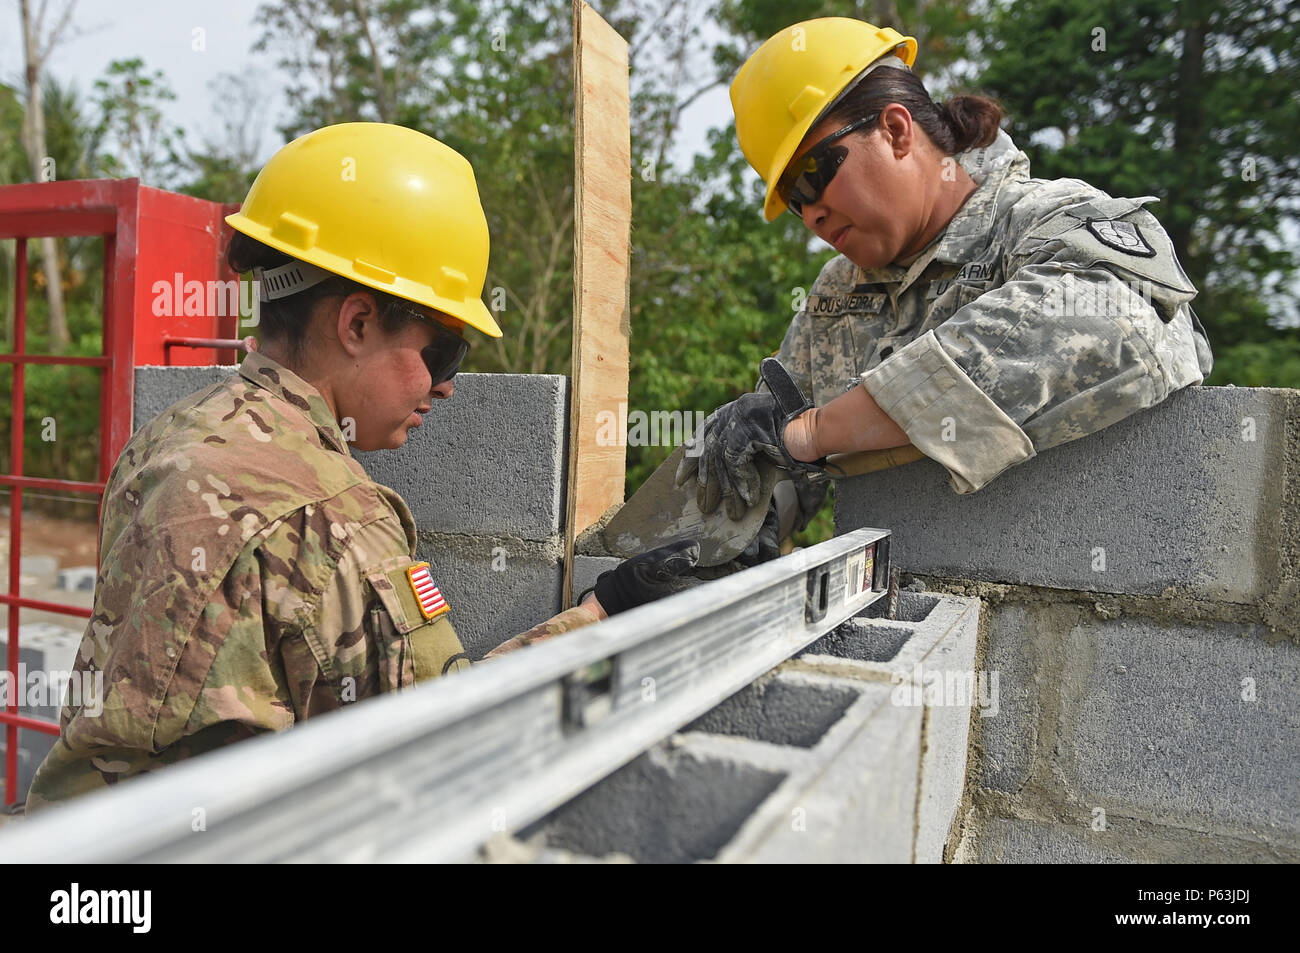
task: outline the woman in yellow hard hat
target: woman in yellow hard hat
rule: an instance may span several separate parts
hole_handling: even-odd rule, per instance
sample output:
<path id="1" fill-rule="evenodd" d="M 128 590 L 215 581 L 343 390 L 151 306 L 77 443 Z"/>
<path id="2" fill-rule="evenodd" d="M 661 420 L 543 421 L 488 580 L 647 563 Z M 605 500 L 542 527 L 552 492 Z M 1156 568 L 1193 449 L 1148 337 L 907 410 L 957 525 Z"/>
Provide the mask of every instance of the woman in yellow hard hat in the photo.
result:
<path id="1" fill-rule="evenodd" d="M 797 524 L 807 522 L 825 498 L 818 462 L 828 454 L 913 446 L 948 469 L 953 490 L 970 493 L 1041 450 L 1093 433 L 1206 377 L 1213 361 L 1202 329 L 1189 304 L 1197 292 L 1178 264 L 1170 239 L 1144 205 L 1154 198 L 1114 198 L 1078 179 L 1031 179 L 1028 159 L 999 127 L 1003 112 L 993 100 L 971 95 L 936 104 L 911 68 L 918 50 L 913 38 L 852 19 L 826 18 L 795 24 L 766 41 L 741 68 L 730 88 L 738 138 L 746 158 L 766 183 L 764 214 L 769 222 L 787 210 L 840 253 L 823 268 L 786 335 L 778 356 L 811 401 L 793 416 L 781 413 L 767 392 L 748 395 L 715 411 L 679 472 L 679 481 L 698 480 L 700 506 L 711 512 L 722 500 L 733 517 L 743 513 L 758 489 L 755 458 L 761 454 L 792 471 L 799 491 Z M 773 509 L 756 545 L 764 557 L 776 556 L 778 513 Z"/>
<path id="2" fill-rule="evenodd" d="M 350 123 L 319 129 L 284 146 L 264 167 L 231 224 L 230 265 L 252 273 L 260 292 L 260 343 L 232 376 L 172 405 L 132 437 L 109 475 L 101 518 L 100 575 L 76 670 L 105 678 L 94 703 L 64 709 L 61 737 L 33 779 L 29 808 L 104 788 L 137 774 L 469 665 L 433 567 L 415 558 L 416 525 L 402 497 L 372 480 L 348 449 L 399 448 L 435 400 L 452 397 L 454 377 L 468 349 L 467 329 L 497 337 L 502 333 L 481 300 L 490 240 L 471 165 L 446 145 L 411 129 L 377 123 Z M 699 548 L 687 540 L 629 560 L 598 579 L 593 597 L 492 650 L 497 656 L 671 592 L 677 575 L 693 567 Z"/>

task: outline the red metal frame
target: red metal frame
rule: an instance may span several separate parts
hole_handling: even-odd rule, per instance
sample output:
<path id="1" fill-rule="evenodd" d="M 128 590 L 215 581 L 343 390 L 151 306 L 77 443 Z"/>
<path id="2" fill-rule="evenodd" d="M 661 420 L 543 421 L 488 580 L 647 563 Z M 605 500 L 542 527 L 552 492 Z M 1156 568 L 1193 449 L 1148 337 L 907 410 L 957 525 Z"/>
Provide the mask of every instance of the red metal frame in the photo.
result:
<path id="1" fill-rule="evenodd" d="M 163 283 L 177 280 L 224 281 L 235 278 L 221 259 L 229 232 L 222 218 L 238 208 L 142 186 L 135 179 L 24 184 L 0 187 L 0 239 L 16 239 L 15 300 L 15 337 L 13 354 L 0 354 L 0 363 L 14 367 L 10 473 L 0 475 L 0 484 L 11 490 L 8 593 L 0 593 L 0 605 L 8 606 L 7 667 L 15 687 L 19 655 L 19 610 L 27 607 L 89 619 L 92 610 L 21 597 L 22 491 L 27 487 L 99 494 L 101 498 L 112 466 L 132 433 L 134 367 L 138 364 L 171 364 L 173 347 L 183 348 L 174 363 L 196 365 L 211 363 L 195 348 L 216 348 L 217 363 L 235 363 L 238 315 L 155 315 L 154 301 Z M 33 237 L 104 236 L 102 357 L 71 357 L 26 354 L 27 241 Z M 101 367 L 99 480 L 88 482 L 23 476 L 25 366 L 39 363 Z M 59 725 L 18 715 L 18 691 L 0 714 L 6 741 L 4 803 L 17 801 L 18 728 L 58 735 Z"/>

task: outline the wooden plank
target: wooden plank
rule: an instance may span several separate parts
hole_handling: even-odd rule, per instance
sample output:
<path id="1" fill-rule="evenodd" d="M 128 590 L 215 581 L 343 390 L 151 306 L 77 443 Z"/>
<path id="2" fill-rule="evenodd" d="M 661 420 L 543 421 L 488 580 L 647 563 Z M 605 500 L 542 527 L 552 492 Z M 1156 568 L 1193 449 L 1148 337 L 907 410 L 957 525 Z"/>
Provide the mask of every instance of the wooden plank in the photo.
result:
<path id="1" fill-rule="evenodd" d="M 609 508 L 624 500 L 626 449 L 618 428 L 625 417 L 628 383 L 630 221 L 631 217 L 630 100 L 627 43 L 586 2 L 574 1 L 575 149 L 575 266 L 568 472 L 566 487 L 564 606 L 570 606 L 574 539 Z"/>

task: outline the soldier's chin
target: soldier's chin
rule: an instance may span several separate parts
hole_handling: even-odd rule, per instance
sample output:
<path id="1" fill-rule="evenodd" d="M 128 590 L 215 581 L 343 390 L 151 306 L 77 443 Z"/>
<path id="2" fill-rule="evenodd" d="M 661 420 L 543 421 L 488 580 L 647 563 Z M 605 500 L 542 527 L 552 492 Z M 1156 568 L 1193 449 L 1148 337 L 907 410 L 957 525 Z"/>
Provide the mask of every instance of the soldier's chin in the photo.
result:
<path id="1" fill-rule="evenodd" d="M 363 443 L 359 440 L 351 442 L 350 446 L 354 449 L 362 451 L 392 450 L 400 448 L 407 442 L 408 432 L 404 426 L 400 426 L 382 439 L 367 440 Z"/>

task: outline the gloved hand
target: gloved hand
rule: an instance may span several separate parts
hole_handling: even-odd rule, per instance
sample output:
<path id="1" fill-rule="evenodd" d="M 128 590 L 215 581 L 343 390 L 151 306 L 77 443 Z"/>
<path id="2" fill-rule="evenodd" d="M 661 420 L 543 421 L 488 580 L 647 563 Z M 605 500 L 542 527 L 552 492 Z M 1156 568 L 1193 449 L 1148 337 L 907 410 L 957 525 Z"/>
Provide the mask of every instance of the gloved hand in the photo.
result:
<path id="1" fill-rule="evenodd" d="M 702 514 L 714 513 L 720 501 L 725 503 L 727 514 L 732 520 L 740 520 L 759 494 L 762 480 L 754 460 L 761 456 L 780 466 L 791 469 L 802 466 L 786 453 L 780 434 L 786 421 L 775 399 L 769 393 L 749 393 L 717 409 L 705 422 L 700 432 L 693 437 L 676 475 L 676 486 L 683 486 L 693 475 L 697 482 L 697 501 Z"/>
<path id="2" fill-rule="evenodd" d="M 626 560 L 618 568 L 601 573 L 595 584 L 595 596 L 606 613 L 612 615 L 658 599 L 689 587 L 690 583 L 684 578 L 697 564 L 700 554 L 699 543 L 692 538 L 667 544 Z"/>
<path id="3" fill-rule="evenodd" d="M 790 481 L 794 489 L 793 502 L 797 511 L 790 515 L 783 514 L 778 499 L 778 494 L 773 496 L 763 523 L 755 537 L 746 549 L 732 561 L 737 565 L 730 571 L 737 571 L 781 557 L 783 515 L 789 524 L 786 529 L 788 534 L 805 529 L 824 503 L 829 487 L 828 481 L 813 481 L 805 471 L 796 470 L 790 472 Z"/>

